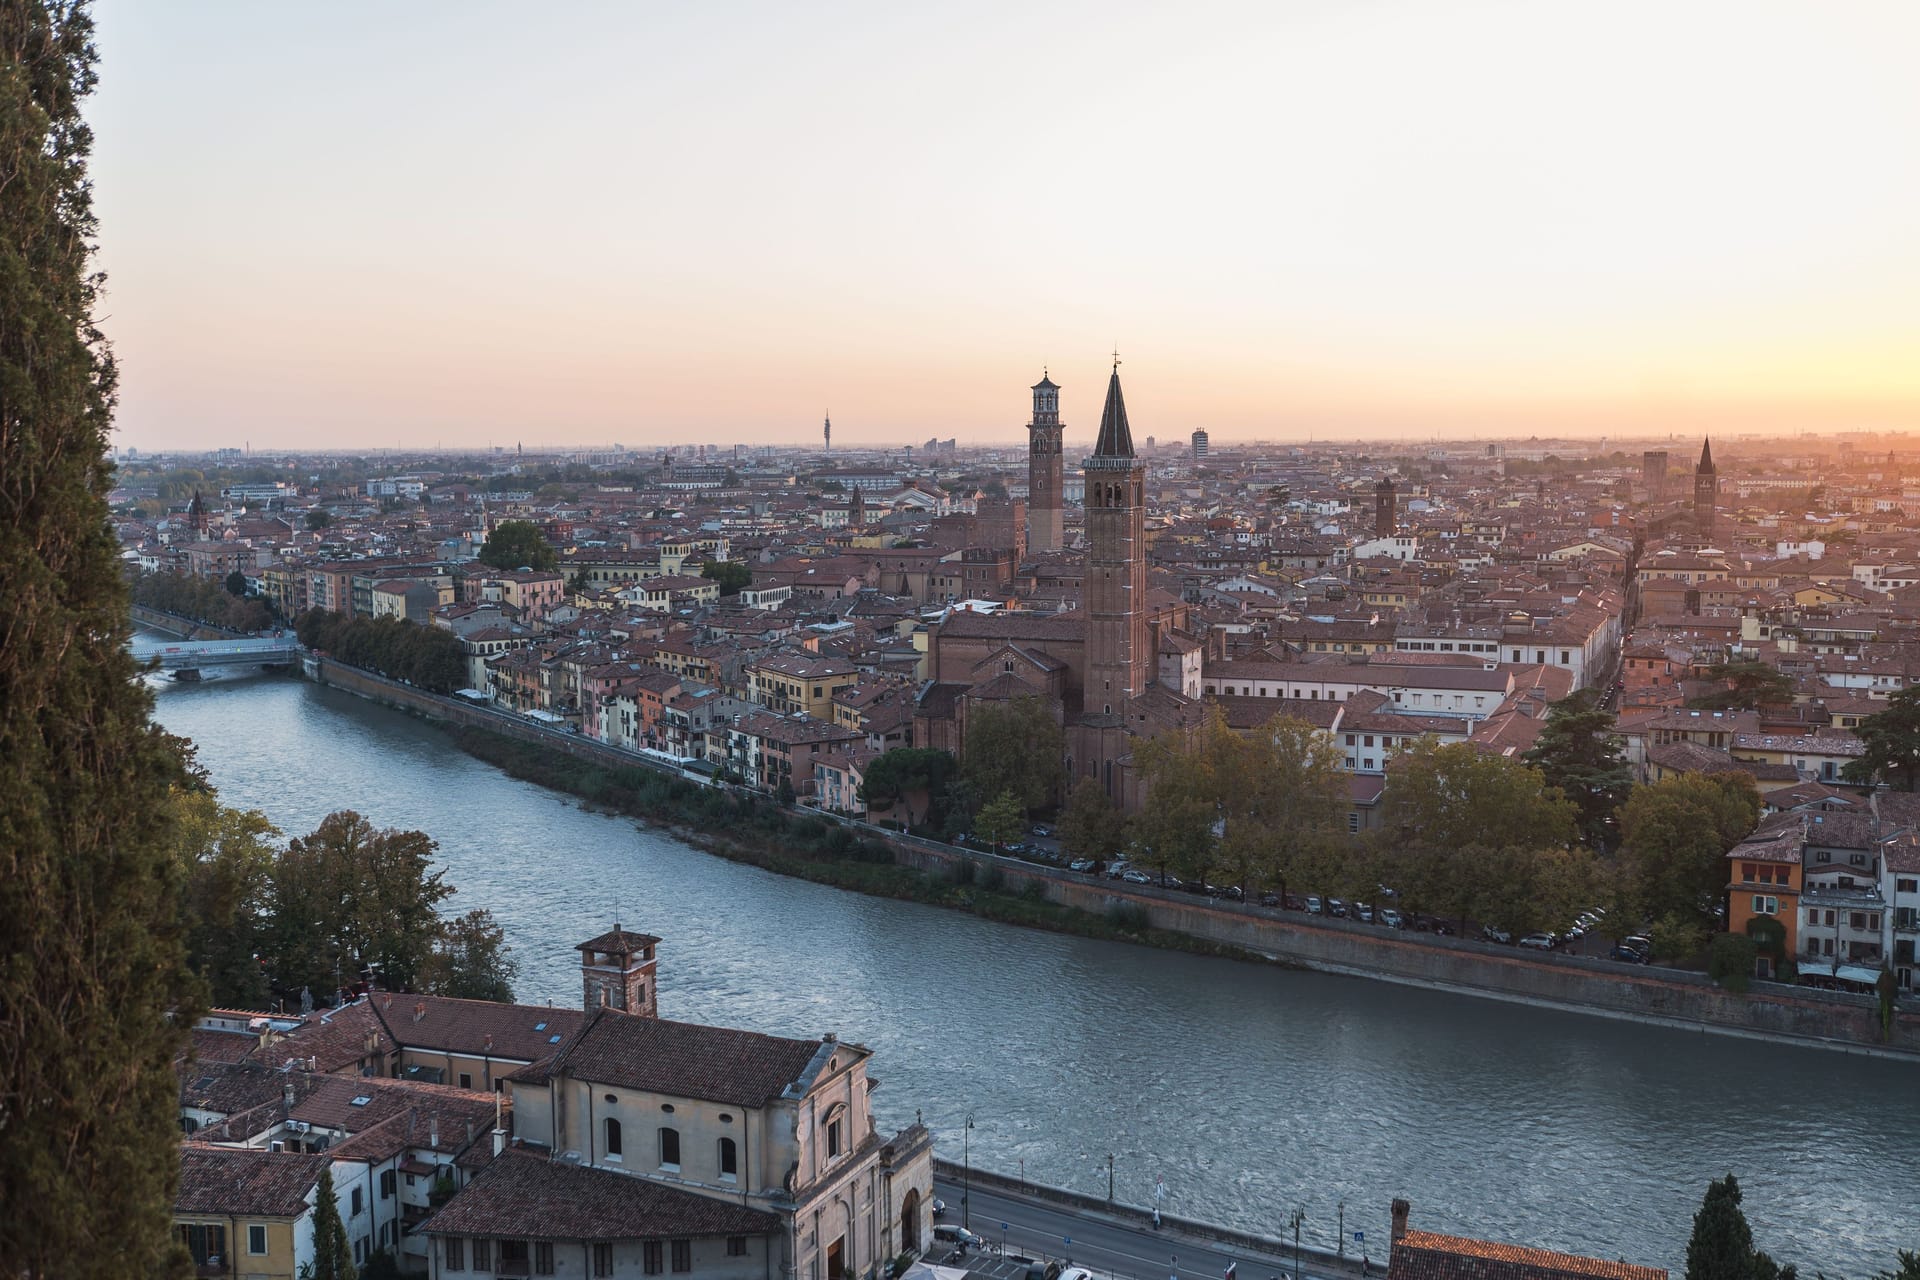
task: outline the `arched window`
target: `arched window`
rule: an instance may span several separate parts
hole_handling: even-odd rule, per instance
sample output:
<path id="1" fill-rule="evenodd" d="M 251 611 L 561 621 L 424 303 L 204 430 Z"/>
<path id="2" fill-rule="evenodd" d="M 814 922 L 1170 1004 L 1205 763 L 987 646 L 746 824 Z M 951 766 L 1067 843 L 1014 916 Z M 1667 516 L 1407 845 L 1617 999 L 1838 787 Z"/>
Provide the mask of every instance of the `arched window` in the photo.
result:
<path id="1" fill-rule="evenodd" d="M 723 1179 L 732 1180 L 737 1178 L 738 1171 L 737 1162 L 737 1149 L 735 1140 L 728 1138 L 720 1138 L 718 1144 L 719 1173 Z"/>
<path id="2" fill-rule="evenodd" d="M 604 1121 L 605 1135 L 605 1149 L 608 1156 L 617 1157 L 622 1154 L 622 1127 L 620 1121 L 614 1118 L 609 1118 Z"/>
<path id="3" fill-rule="evenodd" d="M 668 1127 L 661 1127 L 659 1131 L 660 1167 L 677 1171 L 680 1166 L 680 1143 L 678 1130 Z"/>

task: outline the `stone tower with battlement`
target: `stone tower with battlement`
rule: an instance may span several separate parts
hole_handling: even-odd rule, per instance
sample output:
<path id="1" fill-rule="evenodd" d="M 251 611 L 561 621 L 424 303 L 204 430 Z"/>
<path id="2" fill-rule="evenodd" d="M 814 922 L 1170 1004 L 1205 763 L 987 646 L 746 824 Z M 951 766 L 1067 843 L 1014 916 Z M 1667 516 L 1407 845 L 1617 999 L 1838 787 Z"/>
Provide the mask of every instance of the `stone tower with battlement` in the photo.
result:
<path id="1" fill-rule="evenodd" d="M 1033 399 L 1032 419 L 1029 424 L 1029 488 L 1027 502 L 1027 551 L 1035 554 L 1062 550 L 1064 534 L 1063 503 L 1063 426 L 1059 418 L 1058 389 L 1044 370 L 1042 382 L 1032 387 Z"/>
<path id="2" fill-rule="evenodd" d="M 585 1008 L 590 1011 L 604 1007 L 648 1017 L 657 1017 L 656 973 L 658 937 L 624 930 L 617 922 L 611 931 L 576 947 L 582 954 L 583 995 Z"/>

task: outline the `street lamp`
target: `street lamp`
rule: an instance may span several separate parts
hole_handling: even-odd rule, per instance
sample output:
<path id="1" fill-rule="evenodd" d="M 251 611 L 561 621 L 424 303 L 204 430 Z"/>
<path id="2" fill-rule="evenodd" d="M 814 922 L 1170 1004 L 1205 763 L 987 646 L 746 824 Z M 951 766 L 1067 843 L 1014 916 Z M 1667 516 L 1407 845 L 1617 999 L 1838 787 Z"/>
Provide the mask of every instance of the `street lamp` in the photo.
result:
<path id="1" fill-rule="evenodd" d="M 962 1203 L 963 1209 L 963 1229 L 970 1228 L 970 1136 L 975 1123 L 972 1113 L 967 1113 L 963 1135 L 964 1174 Z"/>
<path id="2" fill-rule="evenodd" d="M 1109 1181 L 1108 1202 L 1113 1202 L 1115 1197 L 1114 1184 L 1114 1179 L 1115 1157 L 1113 1153 L 1109 1153 L 1108 1159 L 1109 1171 Z"/>
<path id="3" fill-rule="evenodd" d="M 1290 1224 L 1294 1234 L 1294 1254 L 1295 1266 L 1293 1280 L 1301 1280 L 1300 1261 L 1300 1237 L 1301 1225 L 1304 1219 L 1304 1209 L 1298 1206 L 1291 1213 Z"/>

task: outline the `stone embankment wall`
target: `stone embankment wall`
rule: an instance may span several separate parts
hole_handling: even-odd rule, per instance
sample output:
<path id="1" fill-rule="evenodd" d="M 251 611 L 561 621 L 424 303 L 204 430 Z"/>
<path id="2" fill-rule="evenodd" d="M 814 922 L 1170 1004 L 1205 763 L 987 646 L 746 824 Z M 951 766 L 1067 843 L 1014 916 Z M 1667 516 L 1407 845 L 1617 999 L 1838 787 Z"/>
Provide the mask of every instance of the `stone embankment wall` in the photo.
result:
<path id="1" fill-rule="evenodd" d="M 857 824 L 894 847 L 897 862 L 934 874 L 951 874 L 961 862 L 998 867 L 1016 892 L 1036 880 L 1050 900 L 1101 916 L 1117 905 L 1143 908 L 1153 926 L 1232 946 L 1301 967 L 1693 1029 L 1780 1039 L 1854 1052 L 1920 1056 L 1920 1011 L 1909 996 L 1897 1013 L 1890 1036 L 1881 1035 L 1877 998 L 1756 982 L 1745 996 L 1723 991 L 1702 974 L 1549 953 L 1524 952 L 1475 940 L 1406 932 L 1241 904 L 1074 873 Z M 418 690 L 327 659 L 311 656 L 305 663 L 309 677 L 430 718 L 535 742 L 580 759 L 617 767 L 672 767 L 505 713 Z"/>
<path id="2" fill-rule="evenodd" d="M 131 618 L 138 624 L 185 639 L 247 639 L 246 633 L 240 632 L 140 605 L 131 605 Z"/>
<path id="3" fill-rule="evenodd" d="M 935 1175 L 945 1183 L 963 1185 L 968 1181 L 976 1188 L 1076 1212 L 1091 1220 L 1153 1231 L 1152 1209 L 1126 1205 L 1066 1189 L 1027 1181 L 976 1167 L 969 1170 L 956 1162 L 935 1158 Z M 1252 1255 L 1292 1272 L 1295 1247 L 1291 1239 L 1262 1235 L 1164 1213 L 1158 1230 L 1175 1240 L 1183 1239 Z M 1363 1265 L 1361 1256 L 1340 1256 L 1337 1252 L 1302 1242 L 1298 1251 L 1302 1271 L 1310 1267 L 1314 1274 L 1362 1275 Z M 958 1206 L 949 1203 L 948 1222 L 958 1218 Z M 994 1234 L 991 1228 L 978 1228 L 978 1232 L 991 1242 Z M 1244 1280 L 1261 1280 L 1250 1271 Z"/>

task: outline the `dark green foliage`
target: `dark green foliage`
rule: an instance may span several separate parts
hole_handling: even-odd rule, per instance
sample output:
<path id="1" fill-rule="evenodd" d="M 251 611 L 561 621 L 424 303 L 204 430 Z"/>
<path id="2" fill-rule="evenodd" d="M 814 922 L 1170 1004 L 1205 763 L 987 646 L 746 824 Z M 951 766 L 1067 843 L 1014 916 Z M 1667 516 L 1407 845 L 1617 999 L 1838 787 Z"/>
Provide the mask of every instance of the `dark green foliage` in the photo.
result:
<path id="1" fill-rule="evenodd" d="M 518 963 L 513 958 L 502 928 L 487 909 L 476 909 L 443 922 L 421 976 L 421 988 L 432 993 L 457 998 L 509 1002 L 513 1000 L 512 982 L 518 975 Z"/>
<path id="2" fill-rule="evenodd" d="M 1757 915 L 1748 920 L 1745 932 L 1754 942 L 1757 956 L 1766 956 L 1770 961 L 1775 980 L 1792 981 L 1796 974 L 1796 961 L 1788 950 L 1785 925 L 1775 916 Z"/>
<path id="3" fill-rule="evenodd" d="M 1873 1280 L 1920 1280 L 1920 1251 L 1898 1250 L 1897 1255 L 1897 1265 L 1895 1270 L 1877 1272 Z"/>
<path id="4" fill-rule="evenodd" d="M 435 693 L 448 694 L 465 687 L 468 669 L 465 652 L 458 637 L 449 630 L 393 617 L 372 618 L 350 617 L 317 608 L 302 613 L 295 621 L 295 629 L 303 645 L 327 653 L 338 660 Z"/>
<path id="5" fill-rule="evenodd" d="M 1111 801 L 1097 779 L 1086 777 L 1075 785 L 1059 824 L 1062 847 L 1071 855 L 1104 861 L 1114 858 L 1126 842 L 1128 827 L 1126 815 Z"/>
<path id="6" fill-rule="evenodd" d="M 1709 977 L 1720 986 L 1737 994 L 1745 993 L 1754 974 L 1759 947 L 1753 938 L 1745 934 L 1723 933 L 1714 936 L 1710 945 L 1708 971 Z"/>
<path id="7" fill-rule="evenodd" d="M 0 1267 L 10 1277 L 142 1277 L 179 1272 L 185 1256 L 172 1242 L 171 1212 L 178 1171 L 174 1058 L 194 1013 L 196 982 L 187 967 L 180 923 L 180 879 L 167 818 L 168 787 L 183 777 L 179 760 L 155 726 L 128 647 L 128 596 L 104 498 L 112 483 L 104 451 L 115 391 L 115 367 L 93 319 L 102 281 L 88 272 L 95 223 L 86 169 L 92 138 L 78 107 L 94 85 L 92 26 L 84 5 L 47 0 L 10 0 L 0 7 L 0 480 L 0 938 Z"/>
<path id="8" fill-rule="evenodd" d="M 270 898 L 272 924 L 266 944 L 273 978 L 290 992 L 307 985 L 318 996 L 355 981 L 366 967 L 376 972 L 380 984 L 400 991 L 412 988 L 427 965 L 442 932 L 435 905 L 453 891 L 430 866 L 436 846 L 424 833 L 380 830 L 354 811 L 329 814 L 310 835 L 290 841 L 273 868 Z"/>
<path id="9" fill-rule="evenodd" d="M 226 808 L 202 781 L 176 790 L 171 805 L 176 831 L 176 848 L 186 877 L 183 907 L 190 963 L 206 984 L 208 999 L 218 1008 L 267 1009 L 270 999 L 268 976 L 258 958 L 269 924 L 265 909 L 276 855 L 266 839 L 276 833 L 261 813 Z"/>
<path id="10" fill-rule="evenodd" d="M 497 569 L 508 570 L 522 569 L 551 570 L 558 566 L 557 553 L 537 527 L 529 521 L 511 520 L 500 523 L 490 534 L 477 557 L 482 563 Z"/>
<path id="11" fill-rule="evenodd" d="M 751 585 L 752 575 L 748 564 L 736 561 L 706 561 L 699 576 L 718 582 L 723 597 L 736 595 L 743 589 Z"/>
<path id="12" fill-rule="evenodd" d="M 1589 849 L 1608 850 L 1617 843 L 1612 818 L 1631 788 L 1632 778 L 1614 731 L 1615 715 L 1601 707 L 1593 690 L 1581 690 L 1553 704 L 1535 745 L 1522 759 L 1542 771 L 1549 785 L 1557 787 L 1575 805 L 1581 836 Z"/>
<path id="13" fill-rule="evenodd" d="M 1741 1207 L 1742 1193 L 1731 1172 L 1723 1179 L 1710 1183 L 1696 1216 L 1687 1249 L 1684 1280 L 1792 1280 L 1796 1268 L 1778 1266 L 1770 1256 L 1754 1247 L 1751 1230 Z"/>
<path id="14" fill-rule="evenodd" d="M 1617 885 L 1625 920 L 1654 920 L 1656 953 L 1663 958 L 1684 959 L 1697 952 L 1714 926 L 1710 911 L 1723 900 L 1728 870 L 1724 856 L 1758 821 L 1760 802 L 1750 774 L 1731 772 L 1709 776 L 1691 773 L 1665 778 L 1657 783 L 1636 788 L 1620 811 L 1622 846 L 1619 853 Z"/>
<path id="15" fill-rule="evenodd" d="M 1690 700 L 1688 707 L 1710 710 L 1754 709 L 1762 705 L 1788 703 L 1793 700 L 1793 682 L 1777 669 L 1761 661 L 1745 660 L 1715 664 L 1706 671 L 1709 678 L 1727 686 Z"/>
<path id="16" fill-rule="evenodd" d="M 1064 733 L 1045 702 L 1028 695 L 1002 703 L 984 703 L 969 712 L 962 769 L 975 794 L 984 799 L 1012 792 L 1023 814 L 1052 802 L 1062 781 L 1065 750 Z"/>
<path id="17" fill-rule="evenodd" d="M 1019 799 L 1009 789 L 982 807 L 976 816 L 975 833 L 979 838 L 992 844 L 996 851 L 1004 844 L 1017 840 L 1025 829 L 1025 819 Z"/>
<path id="18" fill-rule="evenodd" d="M 310 531 L 318 531 L 323 530 L 331 524 L 331 516 L 325 509 L 315 508 L 308 511 L 304 519 L 305 527 Z"/>
<path id="19" fill-rule="evenodd" d="M 1855 730 L 1866 749 L 1863 755 L 1846 766 L 1841 774 L 1847 782 L 1868 787 L 1879 781 L 1903 791 L 1913 792 L 1920 783 L 1920 684 L 1901 690 L 1889 699 L 1886 709 L 1862 720 Z"/>
<path id="20" fill-rule="evenodd" d="M 340 1216 L 330 1167 L 323 1167 L 320 1176 L 313 1228 L 313 1260 L 311 1264 L 310 1280 L 358 1280 L 347 1230 Z"/>
<path id="21" fill-rule="evenodd" d="M 938 826 L 944 823 L 950 785 L 957 771 L 957 763 L 950 753 L 938 748 L 908 748 L 891 749 L 870 762 L 864 774 L 860 796 L 872 812 L 883 813 L 905 802 L 909 824 Z"/>
<path id="22" fill-rule="evenodd" d="M 263 630 L 273 625 L 273 612 L 264 600 L 243 598 L 244 578 L 239 592 L 210 580 L 174 574 L 146 574 L 137 578 L 132 587 L 133 603 L 185 618 L 236 631 L 251 632 Z"/>

